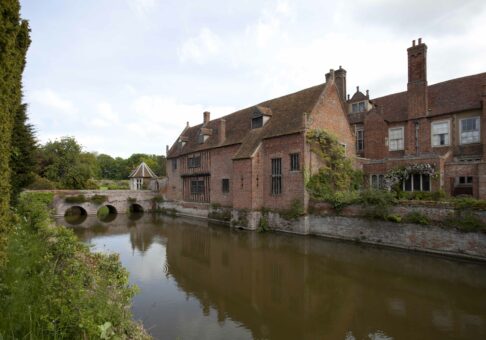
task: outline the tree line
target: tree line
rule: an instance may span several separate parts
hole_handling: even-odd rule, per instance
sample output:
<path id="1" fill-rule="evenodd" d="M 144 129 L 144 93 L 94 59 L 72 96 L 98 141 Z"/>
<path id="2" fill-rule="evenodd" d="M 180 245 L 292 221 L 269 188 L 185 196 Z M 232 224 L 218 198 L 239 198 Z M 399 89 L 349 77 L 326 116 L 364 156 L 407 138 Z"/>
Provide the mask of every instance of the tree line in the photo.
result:
<path id="1" fill-rule="evenodd" d="M 63 137 L 57 140 L 48 142 L 37 147 L 34 152 L 35 161 L 31 169 L 34 174 L 31 182 L 28 187 L 34 189 L 86 189 L 97 188 L 98 186 L 95 180 L 105 179 L 112 180 L 120 180 L 127 179 L 132 170 L 138 166 L 141 162 L 145 162 L 154 172 L 158 176 L 165 176 L 166 172 L 166 161 L 165 156 L 159 155 L 139 153 L 133 154 L 127 158 L 115 157 L 105 154 L 99 154 L 95 152 L 85 152 L 74 137 Z"/>

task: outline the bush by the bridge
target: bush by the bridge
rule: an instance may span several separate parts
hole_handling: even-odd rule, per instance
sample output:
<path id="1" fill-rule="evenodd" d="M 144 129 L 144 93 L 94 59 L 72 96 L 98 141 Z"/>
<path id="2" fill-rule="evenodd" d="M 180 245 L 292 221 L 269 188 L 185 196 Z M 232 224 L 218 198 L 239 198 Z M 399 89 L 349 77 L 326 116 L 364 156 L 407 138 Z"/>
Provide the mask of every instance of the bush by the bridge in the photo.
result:
<path id="1" fill-rule="evenodd" d="M 0 305 L 2 309 L 0 320 L 0 338 L 26 338 L 45 339 L 49 338 L 72 339 L 76 338 L 89 339 L 103 338 L 144 339 L 149 337 L 141 326 L 133 321 L 129 306 L 136 291 L 135 287 L 129 285 L 127 272 L 121 265 L 116 254 L 91 253 L 87 246 L 78 241 L 72 230 L 53 225 L 47 206 L 53 196 L 45 193 L 23 193 L 20 198 L 15 226 L 9 238 L 7 248 L 7 264 L 0 273 Z"/>

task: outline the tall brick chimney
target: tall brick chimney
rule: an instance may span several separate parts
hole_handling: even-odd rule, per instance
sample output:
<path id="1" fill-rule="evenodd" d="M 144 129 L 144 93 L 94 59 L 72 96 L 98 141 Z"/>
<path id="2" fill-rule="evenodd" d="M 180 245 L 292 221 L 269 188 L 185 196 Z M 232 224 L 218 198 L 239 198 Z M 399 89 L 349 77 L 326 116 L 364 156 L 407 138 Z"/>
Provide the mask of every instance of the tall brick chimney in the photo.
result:
<path id="1" fill-rule="evenodd" d="M 420 37 L 417 45 L 413 39 L 412 46 L 407 49 L 408 55 L 408 83 L 407 87 L 408 107 L 408 118 L 412 119 L 426 116 L 428 112 L 428 101 L 427 78 L 427 46 L 423 43 Z"/>
<path id="2" fill-rule="evenodd" d="M 326 83 L 328 83 L 332 81 L 334 81 L 335 77 L 335 71 L 333 69 L 329 69 L 331 70 L 327 73 L 326 73 L 325 77 L 326 79 Z"/>
<path id="3" fill-rule="evenodd" d="M 335 71 L 335 82 L 339 92 L 340 96 L 344 103 L 345 102 L 346 102 L 347 89 L 346 84 L 346 70 L 339 66 L 339 69 Z"/>
<path id="4" fill-rule="evenodd" d="M 209 111 L 205 111 L 203 114 L 203 123 L 204 125 L 208 123 L 210 120 L 210 113 Z"/>
<path id="5" fill-rule="evenodd" d="M 226 135 L 226 120 L 223 118 L 222 117 L 219 121 L 219 142 L 222 143 L 224 142 Z"/>

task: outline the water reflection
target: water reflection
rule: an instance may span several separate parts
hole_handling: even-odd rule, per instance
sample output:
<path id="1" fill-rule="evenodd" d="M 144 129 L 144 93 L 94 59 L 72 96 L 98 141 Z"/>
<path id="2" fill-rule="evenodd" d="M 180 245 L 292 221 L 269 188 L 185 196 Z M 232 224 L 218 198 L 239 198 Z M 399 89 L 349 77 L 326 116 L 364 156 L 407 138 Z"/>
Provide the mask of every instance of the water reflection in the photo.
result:
<path id="1" fill-rule="evenodd" d="M 97 249 L 107 249 L 121 253 L 121 260 L 131 273 L 132 282 L 140 286 L 142 293 L 134 300 L 134 312 L 157 338 L 212 338 L 303 339 L 473 339 L 486 338 L 486 267 L 482 265 L 313 238 L 281 234 L 262 234 L 232 230 L 218 226 L 208 226 L 206 222 L 192 220 L 168 218 L 147 214 L 134 221 L 121 214 L 113 224 L 86 223 L 92 227 L 76 227 L 75 231 L 82 240 L 95 244 Z"/>

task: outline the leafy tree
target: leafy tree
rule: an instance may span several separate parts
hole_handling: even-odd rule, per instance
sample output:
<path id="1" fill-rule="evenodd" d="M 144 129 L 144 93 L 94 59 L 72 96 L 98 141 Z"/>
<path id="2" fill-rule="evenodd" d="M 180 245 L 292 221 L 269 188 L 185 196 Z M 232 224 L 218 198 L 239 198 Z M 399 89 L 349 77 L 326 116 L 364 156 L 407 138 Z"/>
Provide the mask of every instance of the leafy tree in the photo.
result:
<path id="1" fill-rule="evenodd" d="M 96 157 L 87 153 L 82 153 L 82 148 L 73 137 L 63 137 L 59 140 L 47 142 L 41 149 L 40 157 L 41 171 L 41 175 L 51 181 L 58 182 L 62 188 L 77 189 L 82 189 L 88 187 L 88 180 L 94 176 L 96 171 Z"/>
<path id="2" fill-rule="evenodd" d="M 15 116 L 12 135 L 12 144 L 10 162 L 11 171 L 12 201 L 16 200 L 18 195 L 22 189 L 30 185 L 34 180 L 34 175 L 36 167 L 36 162 L 35 155 L 37 146 L 32 125 L 27 123 L 27 105 L 23 103 L 18 109 Z"/>
<path id="3" fill-rule="evenodd" d="M 10 167 L 11 141 L 14 117 L 21 104 L 22 92 L 22 75 L 25 64 L 25 56 L 30 43 L 28 22 L 20 19 L 20 5 L 18 0 L 1 0 L 0 5 L 0 104 L 0 266 L 4 259 L 3 250 L 8 229 L 9 224 L 10 182 Z"/>

